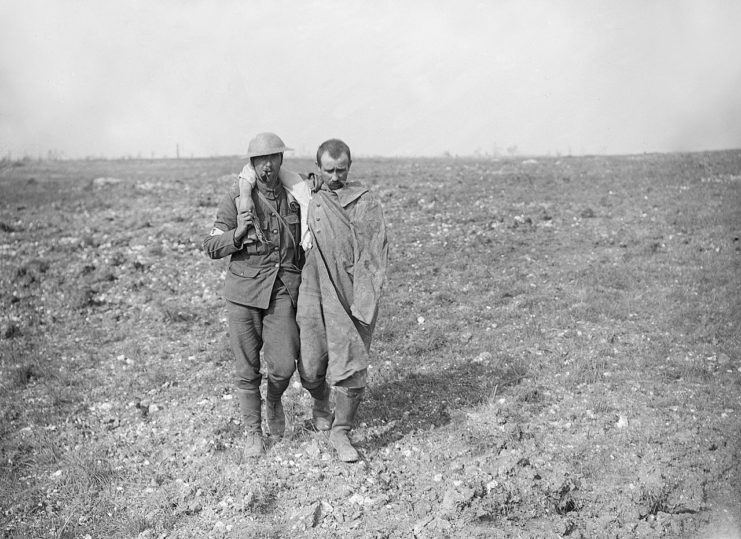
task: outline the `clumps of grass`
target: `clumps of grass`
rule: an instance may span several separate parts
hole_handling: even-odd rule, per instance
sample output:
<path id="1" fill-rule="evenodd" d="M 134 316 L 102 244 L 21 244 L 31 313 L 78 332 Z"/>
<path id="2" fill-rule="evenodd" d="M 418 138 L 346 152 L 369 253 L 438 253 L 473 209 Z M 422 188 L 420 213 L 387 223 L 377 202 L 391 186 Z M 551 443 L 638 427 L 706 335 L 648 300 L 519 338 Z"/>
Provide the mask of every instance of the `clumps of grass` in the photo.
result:
<path id="1" fill-rule="evenodd" d="M 122 531 L 129 537 L 137 537 L 142 533 L 153 527 L 154 529 L 154 523 L 149 520 L 146 516 L 139 514 L 135 514 L 133 515 L 129 515 L 124 522 Z"/>
<path id="2" fill-rule="evenodd" d="M 508 386 L 513 386 L 519 384 L 524 378 L 528 376 L 530 369 L 529 365 L 521 361 L 517 361 L 513 358 L 505 355 L 500 363 L 498 379 L 499 379 L 499 387 Z"/>
<path id="3" fill-rule="evenodd" d="M 52 432 L 45 431 L 41 434 L 37 435 L 37 438 L 34 442 L 34 448 L 33 452 L 36 466 L 45 467 L 58 465 L 63 459 L 63 450 L 60 446 L 57 439 Z"/>
<path id="4" fill-rule="evenodd" d="M 491 482 L 485 487 L 486 493 L 482 498 L 477 508 L 478 510 L 477 520 L 484 522 L 497 521 L 503 518 L 507 518 L 517 510 L 522 504 L 526 502 L 528 495 L 527 490 L 523 488 L 519 481 L 515 480 L 508 481 L 495 481 Z"/>
<path id="5" fill-rule="evenodd" d="M 33 378 L 40 378 L 40 373 L 37 367 L 32 364 L 28 363 L 15 367 L 11 372 L 11 385 L 15 387 L 22 388 L 27 386 Z"/>
<path id="6" fill-rule="evenodd" d="M 98 247 L 99 241 L 91 234 L 84 234 L 80 237 L 79 244 L 82 248 L 93 248 Z"/>
<path id="7" fill-rule="evenodd" d="M 79 373 L 72 370 L 60 369 L 53 367 L 48 367 L 44 373 L 47 393 L 54 408 L 54 414 L 63 415 L 66 411 L 82 402 L 90 390 L 90 380 L 85 377 L 79 375 Z M 47 412 L 48 421 L 52 418 Z"/>
<path id="8" fill-rule="evenodd" d="M 509 440 L 498 436 L 494 436 L 489 432 L 466 430 L 465 432 L 466 442 L 469 447 L 473 456 L 488 455 L 499 455 L 501 451 L 507 447 Z"/>
<path id="9" fill-rule="evenodd" d="M 114 272 L 109 268 L 102 268 L 97 271 L 94 275 L 92 280 L 97 283 L 108 283 L 112 282 L 116 280 L 116 276 Z"/>
<path id="10" fill-rule="evenodd" d="M 453 305 L 457 302 L 457 299 L 453 293 L 446 291 L 439 291 L 433 294 L 432 301 L 432 306 L 444 307 L 448 306 Z"/>
<path id="11" fill-rule="evenodd" d="M 578 506 L 573 494 L 579 489 L 579 482 L 571 477 L 566 476 L 563 481 L 558 484 L 548 493 L 549 497 L 553 504 L 555 510 L 558 514 L 563 515 L 577 510 Z"/>
<path id="12" fill-rule="evenodd" d="M 41 282 L 43 273 L 44 274 L 49 270 L 50 266 L 49 262 L 41 259 L 33 259 L 17 268 L 13 280 L 17 284 L 22 287 L 26 288 L 36 283 Z"/>
<path id="13" fill-rule="evenodd" d="M 592 405 L 592 409 L 595 414 L 606 415 L 616 411 L 616 409 L 610 399 L 605 397 L 597 397 Z"/>
<path id="14" fill-rule="evenodd" d="M 274 482 L 265 481 L 258 484 L 254 491 L 248 492 L 244 500 L 247 509 L 259 514 L 270 514 L 274 509 L 278 499 L 279 491 L 279 485 Z"/>
<path id="15" fill-rule="evenodd" d="M 148 364 L 145 369 L 148 387 L 159 387 L 173 380 L 173 373 L 158 363 L 153 366 Z"/>
<path id="16" fill-rule="evenodd" d="M 2 329 L 2 337 L 8 340 L 17 338 L 23 335 L 22 331 L 19 325 L 14 322 L 10 322 Z"/>
<path id="17" fill-rule="evenodd" d="M 107 523 L 110 532 L 107 536 L 126 537 L 162 537 L 170 533 L 182 514 L 193 515 L 201 510 L 200 504 L 192 503 L 190 507 L 198 507 L 197 512 L 177 507 L 180 499 L 172 497 L 172 486 L 159 489 L 152 494 L 141 498 L 135 498 L 127 497 L 121 506 L 121 498 L 112 494 L 109 497 L 108 505 L 112 505 L 115 501 L 114 511 L 120 512 L 113 521 Z"/>
<path id="18" fill-rule="evenodd" d="M 417 357 L 432 353 L 438 352 L 448 347 L 449 343 L 448 332 L 437 327 L 432 327 L 424 333 L 409 340 L 406 345 L 404 350 L 405 354 L 411 357 Z"/>
<path id="19" fill-rule="evenodd" d="M 195 312 L 178 308 L 176 307 L 167 306 L 162 309 L 163 322 L 164 321 L 169 324 L 172 323 L 188 323 L 196 320 L 199 315 Z"/>
<path id="20" fill-rule="evenodd" d="M 110 265 L 115 266 L 120 266 L 127 262 L 127 258 L 125 254 L 119 251 L 115 251 L 112 255 L 109 260 Z"/>
<path id="21" fill-rule="evenodd" d="M 374 345 L 378 343 L 392 343 L 402 339 L 405 333 L 405 329 L 398 324 L 389 323 L 389 321 L 383 320 L 379 320 L 379 323 L 374 334 Z"/>
<path id="22" fill-rule="evenodd" d="M 65 457 L 58 459 L 57 465 L 61 464 L 61 468 L 53 475 L 60 475 L 55 481 L 54 495 L 63 503 L 63 513 L 73 517 L 73 528 L 84 528 L 91 513 L 98 514 L 107 512 L 112 513 L 114 509 L 114 499 L 116 495 L 113 487 L 121 477 L 121 472 L 114 469 L 113 465 L 102 451 L 86 451 L 83 447 L 80 451 L 68 453 Z M 77 533 L 83 530 L 71 530 Z M 74 533 L 70 536 L 79 536 Z"/>
<path id="23" fill-rule="evenodd" d="M 203 194 L 205 195 L 200 196 L 196 202 L 197 207 L 216 207 L 217 203 L 212 195 L 208 194 Z"/>
<path id="24" fill-rule="evenodd" d="M 223 333 L 212 346 L 205 347 L 203 343 L 199 343 L 196 348 L 196 354 L 202 354 L 206 362 L 213 362 L 216 367 L 232 361 L 233 359 L 233 353 L 229 341 L 228 333 Z"/>
<path id="25" fill-rule="evenodd" d="M 132 267 L 135 271 L 146 272 L 148 271 L 151 266 L 152 265 L 148 264 L 142 262 L 138 260 L 134 260 L 132 263 Z"/>
<path id="26" fill-rule="evenodd" d="M 196 309 L 188 305 L 181 302 L 163 300 L 160 305 L 160 310 L 162 321 L 169 325 L 170 324 L 181 323 L 191 323 L 197 321 L 202 314 L 202 309 Z"/>
<path id="27" fill-rule="evenodd" d="M 165 252 L 163 246 L 160 244 L 151 244 L 147 250 L 147 253 L 149 256 L 160 257 L 164 256 Z"/>
<path id="28" fill-rule="evenodd" d="M 714 376 L 714 365 L 701 358 L 689 358 L 685 360 L 672 371 L 667 371 L 680 379 L 706 383 L 712 380 Z"/>
<path id="29" fill-rule="evenodd" d="M 535 404 L 542 402 L 544 398 L 542 388 L 534 387 L 529 388 L 525 389 L 517 395 L 517 399 L 522 402 L 526 403 Z"/>
<path id="30" fill-rule="evenodd" d="M 599 353 L 599 351 L 587 349 L 582 351 L 576 352 L 571 356 L 571 360 L 569 366 L 569 373 L 568 382 L 573 386 L 577 386 L 581 384 L 592 384 L 602 380 L 605 372 L 609 371 L 609 363 L 607 357 Z"/>
<path id="31" fill-rule="evenodd" d="M 81 310 L 102 305 L 102 303 L 96 296 L 96 292 L 90 285 L 85 285 L 71 293 L 71 304 L 76 310 Z"/>
<path id="32" fill-rule="evenodd" d="M 651 515 L 655 515 L 660 512 L 668 512 L 671 510 L 668 506 L 669 490 L 663 485 L 657 488 L 646 488 L 645 485 L 641 492 L 640 499 L 643 509 L 641 513 L 641 518 L 645 518 Z"/>
<path id="33" fill-rule="evenodd" d="M 227 421 L 223 422 L 216 427 L 213 432 L 214 436 L 214 451 L 224 451 L 232 444 L 234 440 L 238 438 L 241 432 L 241 426 L 234 422 L 229 418 Z"/>
<path id="34" fill-rule="evenodd" d="M 32 380 L 41 378 L 45 374 L 39 363 L 36 351 L 32 343 L 28 343 L 21 340 L 14 339 L 10 341 L 0 349 L 0 366 L 5 367 L 5 373 L 7 377 L 4 381 L 7 383 L 9 388 L 25 388 Z"/>

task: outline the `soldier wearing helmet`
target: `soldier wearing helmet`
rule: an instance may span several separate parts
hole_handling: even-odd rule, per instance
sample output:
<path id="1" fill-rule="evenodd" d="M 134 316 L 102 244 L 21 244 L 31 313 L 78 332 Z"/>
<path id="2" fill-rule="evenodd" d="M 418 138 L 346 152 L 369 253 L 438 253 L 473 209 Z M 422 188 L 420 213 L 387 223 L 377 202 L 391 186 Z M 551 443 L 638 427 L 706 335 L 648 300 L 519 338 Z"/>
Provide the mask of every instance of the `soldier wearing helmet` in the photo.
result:
<path id="1" fill-rule="evenodd" d="M 272 133 L 260 133 L 249 142 L 247 156 L 256 174 L 255 188 L 251 194 L 252 204 L 240 205 L 238 183 L 233 184 L 219 204 L 213 228 L 203 242 L 203 250 L 213 259 L 229 257 L 224 290 L 227 309 L 230 342 L 236 365 L 236 388 L 245 431 L 245 456 L 259 456 L 264 452 L 260 387 L 262 379 L 260 353 L 262 349 L 267 374 L 266 411 L 268 435 L 281 437 L 286 429 L 281 397 L 288 386 L 299 358 L 300 341 L 296 318 L 296 307 L 303 263 L 303 250 L 300 245 L 301 222 L 300 207 L 295 198 L 280 184 L 279 175 L 285 150 L 289 150 L 278 136 Z M 310 392 L 320 398 L 324 398 L 324 387 L 304 384 Z M 240 207 L 248 206 L 252 211 L 240 211 Z"/>

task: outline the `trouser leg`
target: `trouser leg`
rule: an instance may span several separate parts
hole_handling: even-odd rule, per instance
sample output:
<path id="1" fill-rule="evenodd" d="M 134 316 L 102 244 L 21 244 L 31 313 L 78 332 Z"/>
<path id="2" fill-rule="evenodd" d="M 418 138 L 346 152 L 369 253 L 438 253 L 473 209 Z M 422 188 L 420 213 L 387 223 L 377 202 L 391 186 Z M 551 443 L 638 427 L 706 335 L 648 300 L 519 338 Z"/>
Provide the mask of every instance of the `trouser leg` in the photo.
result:
<path id="1" fill-rule="evenodd" d="M 314 400 L 323 400 L 326 395 L 326 376 L 328 361 L 327 339 L 321 292 L 315 258 L 316 254 L 312 249 L 307 256 L 307 260 L 302 273 L 302 279 L 296 317 L 300 332 L 301 353 L 298 364 L 298 369 L 302 385 L 311 395 Z"/>
<path id="2" fill-rule="evenodd" d="M 262 311 L 258 309 L 227 302 L 227 314 L 231 346 L 235 359 L 235 373 L 236 391 L 243 423 L 245 440 L 243 449 L 245 457 L 256 457 L 264 454 L 264 447 L 262 439 L 260 385 L 261 381 L 260 366 L 260 349 L 262 345 Z"/>
<path id="3" fill-rule="evenodd" d="M 270 305 L 265 312 L 263 319 L 264 358 L 266 363 L 268 381 L 266 399 L 266 412 L 269 433 L 273 436 L 283 436 L 285 429 L 285 415 L 281 400 L 282 396 L 289 384 L 299 358 L 300 350 L 299 330 L 296 321 L 296 311 L 287 290 L 280 280 L 277 280 L 272 293 Z"/>
<path id="4" fill-rule="evenodd" d="M 315 257 L 316 253 L 310 250 L 302 275 L 302 280 L 297 311 L 297 322 L 300 328 L 301 350 L 301 356 L 298 363 L 298 369 L 302 385 L 312 395 L 312 416 L 315 427 L 319 430 L 330 430 L 332 421 L 332 414 L 330 408 L 330 400 L 331 390 L 326 381 L 328 358 L 327 340 L 321 293 Z"/>
<path id="5" fill-rule="evenodd" d="M 227 301 L 227 315 L 229 327 L 230 344 L 235 358 L 235 379 L 241 414 L 246 431 L 261 432 L 260 422 L 261 418 L 260 409 L 260 385 L 261 381 L 260 366 L 260 349 L 262 345 L 262 337 L 261 310 L 233 303 Z"/>
<path id="6" fill-rule="evenodd" d="M 260 366 L 260 353 L 263 343 L 262 310 L 255 308 L 227 302 L 227 317 L 229 329 L 229 340 L 235 360 L 235 382 L 238 389 L 252 390 L 259 389 L 261 381 Z"/>

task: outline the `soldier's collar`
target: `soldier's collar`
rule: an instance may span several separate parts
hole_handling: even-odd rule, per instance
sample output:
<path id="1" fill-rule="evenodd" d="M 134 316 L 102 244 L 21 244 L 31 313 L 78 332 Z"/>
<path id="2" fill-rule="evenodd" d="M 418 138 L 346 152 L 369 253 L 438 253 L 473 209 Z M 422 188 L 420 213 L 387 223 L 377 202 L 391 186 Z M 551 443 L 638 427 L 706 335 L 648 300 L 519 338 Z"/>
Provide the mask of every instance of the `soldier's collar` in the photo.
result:
<path id="1" fill-rule="evenodd" d="M 265 183 L 256 182 L 256 187 L 262 195 L 269 200 L 273 201 L 279 198 L 285 190 L 281 184 L 277 184 L 273 189 L 264 184 Z"/>

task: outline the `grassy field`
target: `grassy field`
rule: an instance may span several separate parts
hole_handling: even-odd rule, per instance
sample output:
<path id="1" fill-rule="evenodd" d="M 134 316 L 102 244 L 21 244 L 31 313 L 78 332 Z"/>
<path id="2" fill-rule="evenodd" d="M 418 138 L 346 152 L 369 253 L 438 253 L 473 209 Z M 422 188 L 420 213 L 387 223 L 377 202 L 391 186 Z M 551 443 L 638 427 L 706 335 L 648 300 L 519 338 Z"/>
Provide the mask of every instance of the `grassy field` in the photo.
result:
<path id="1" fill-rule="evenodd" d="M 243 460 L 222 291 L 225 261 L 210 261 L 199 248 L 213 221 L 217 202 L 242 167 L 239 159 L 3 162 L 0 166 L 0 527 L 5 537 L 101 538 L 228 537 L 741 537 L 741 151 L 690 154 L 483 160 L 451 159 L 360 159 L 353 163 L 352 176 L 367 182 L 382 199 L 390 233 L 391 267 L 374 344 L 369 388 L 354 435 L 363 460 L 351 466 L 336 462 L 326 436 L 309 429 L 309 396 L 294 383 L 284 398 L 291 432 L 256 463 Z M 286 160 L 289 169 L 310 171 L 309 160 Z"/>

